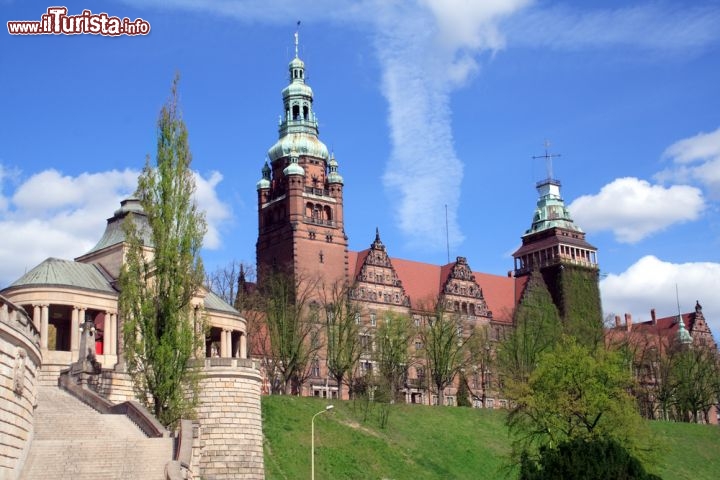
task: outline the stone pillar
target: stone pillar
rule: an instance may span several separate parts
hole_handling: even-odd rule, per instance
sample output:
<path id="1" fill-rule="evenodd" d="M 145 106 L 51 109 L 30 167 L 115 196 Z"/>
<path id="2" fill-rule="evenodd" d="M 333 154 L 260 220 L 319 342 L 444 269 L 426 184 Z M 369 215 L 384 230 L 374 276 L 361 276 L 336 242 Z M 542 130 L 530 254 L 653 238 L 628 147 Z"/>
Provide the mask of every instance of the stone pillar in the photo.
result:
<path id="1" fill-rule="evenodd" d="M 245 332 L 241 332 L 240 340 L 239 343 L 240 343 L 239 350 L 239 357 L 242 358 L 247 358 L 247 336 Z"/>
<path id="2" fill-rule="evenodd" d="M 220 344 L 220 357 L 223 358 L 228 357 L 227 344 L 227 339 L 228 331 L 224 329 L 222 331 L 221 329 Z"/>
<path id="3" fill-rule="evenodd" d="M 38 331 L 40 330 L 41 318 L 41 306 L 37 304 L 33 306 L 33 323 L 35 327 Z"/>
<path id="4" fill-rule="evenodd" d="M 113 313 L 107 312 L 105 317 L 110 320 L 107 322 L 109 333 L 109 335 L 106 335 L 107 341 L 106 339 L 107 349 L 108 349 L 107 354 L 112 355 L 117 355 L 118 328 L 117 319 L 117 314 Z"/>
<path id="5" fill-rule="evenodd" d="M 77 360 L 79 353 L 79 337 L 80 333 L 79 331 L 80 327 L 79 316 L 79 311 L 78 307 L 73 307 L 71 318 L 71 346 L 70 348 L 73 360 Z"/>
<path id="6" fill-rule="evenodd" d="M 49 305 L 41 305 L 40 326 L 41 348 L 46 350 L 48 347 L 48 333 L 49 311 Z"/>
<path id="7" fill-rule="evenodd" d="M 232 336 L 233 332 L 232 330 L 228 330 L 226 334 L 226 341 L 227 343 L 226 348 L 227 356 L 229 357 L 233 357 L 234 353 L 232 341 Z"/>

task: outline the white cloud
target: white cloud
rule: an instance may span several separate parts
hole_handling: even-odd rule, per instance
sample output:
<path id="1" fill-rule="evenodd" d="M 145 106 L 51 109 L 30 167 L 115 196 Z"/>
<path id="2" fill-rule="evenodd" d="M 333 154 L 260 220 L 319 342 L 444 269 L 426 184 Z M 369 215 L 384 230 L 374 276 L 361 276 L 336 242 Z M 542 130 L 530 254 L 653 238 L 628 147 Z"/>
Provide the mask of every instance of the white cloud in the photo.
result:
<path id="1" fill-rule="evenodd" d="M 720 39 L 720 10 L 716 4 L 685 6 L 662 3 L 647 3 L 642 5 L 626 6 L 621 8 L 589 10 L 585 8 L 561 5 L 531 9 L 513 17 L 502 25 L 508 37 L 508 44 L 576 51 L 591 48 L 625 48 L 684 53 L 707 47 Z"/>
<path id="2" fill-rule="evenodd" d="M 714 198 L 720 198 L 720 127 L 714 131 L 707 133 L 700 133 L 692 137 L 682 139 L 669 146 L 665 151 L 663 157 L 673 162 L 674 166 L 657 174 L 656 178 L 660 181 L 676 181 L 695 182 L 707 188 L 709 195 Z"/>
<path id="3" fill-rule="evenodd" d="M 411 1 L 361 0 L 305 1 L 295 0 L 241 1 L 218 0 L 200 3 L 184 0 L 140 2 L 130 0 L 137 5 L 152 3 L 158 6 L 210 12 L 235 18 L 245 22 L 262 21 L 270 23 L 291 22 L 299 18 L 310 21 L 327 21 L 344 25 L 363 25 L 371 28 L 375 39 L 375 47 L 382 69 L 382 92 L 389 104 L 388 118 L 392 147 L 384 178 L 386 189 L 398 200 L 393 203 L 400 228 L 410 238 L 428 248 L 437 250 L 445 247 L 445 205 L 447 205 L 449 236 L 454 246 L 464 240 L 457 219 L 457 212 L 464 167 L 454 151 L 449 103 L 452 91 L 467 82 L 479 69 L 477 56 L 484 51 L 496 51 L 504 45 L 503 37 L 496 25 L 499 19 L 523 8 L 533 0 L 491 0 L 480 2 L 469 0 L 421 0 Z"/>
<path id="4" fill-rule="evenodd" d="M 222 181 L 223 177 L 218 171 L 212 171 L 207 179 L 195 173 L 196 191 L 195 197 L 198 204 L 199 208 L 205 212 L 208 229 L 204 239 L 204 247 L 210 249 L 216 249 L 221 246 L 220 227 L 223 223 L 230 219 L 231 215 L 231 211 L 228 205 L 222 202 L 217 195 L 216 187 Z"/>
<path id="5" fill-rule="evenodd" d="M 695 187 L 680 185 L 665 187 L 658 185 L 652 185 L 647 181 L 631 177 L 617 179 L 603 187 L 598 194 L 581 196 L 571 203 L 568 207 L 574 219 L 588 231 L 612 231 L 618 241 L 624 243 L 635 243 L 674 224 L 697 219 L 706 207 L 701 191 Z"/>
<path id="6" fill-rule="evenodd" d="M 720 289 L 720 263 L 703 262 L 676 264 L 663 261 L 653 256 L 645 256 L 620 274 L 611 274 L 600 282 L 602 296 L 603 310 L 606 315 L 613 313 L 620 315 L 631 313 L 635 322 L 650 320 L 650 309 L 655 307 L 658 317 L 665 317 L 677 314 L 676 284 L 682 313 L 693 311 L 696 300 L 703 306 L 703 313 L 711 328 L 716 339 L 720 337 L 720 305 L 717 294 Z"/>
<path id="7" fill-rule="evenodd" d="M 64 175 L 56 170 L 52 169 L 34 174 L 16 186 L 12 195 L 0 197 L 0 207 L 5 203 L 5 209 L 0 208 L 0 231 L 5 232 L 0 248 L 0 289 L 13 281 L 48 257 L 71 259 L 81 255 L 94 246 L 101 237 L 106 225 L 106 221 L 119 206 L 120 202 L 135 190 L 139 172 L 128 169 L 121 171 L 116 170 L 94 173 L 83 173 L 77 176 Z M 196 197 L 200 208 L 207 211 L 208 229 L 205 241 L 206 248 L 217 248 L 220 243 L 219 231 L 221 224 L 230 217 L 229 207 L 218 199 L 216 188 L 222 177 L 218 172 L 212 172 L 207 179 L 196 174 Z M 7 186 L 5 170 L 0 164 L 0 192 Z"/>

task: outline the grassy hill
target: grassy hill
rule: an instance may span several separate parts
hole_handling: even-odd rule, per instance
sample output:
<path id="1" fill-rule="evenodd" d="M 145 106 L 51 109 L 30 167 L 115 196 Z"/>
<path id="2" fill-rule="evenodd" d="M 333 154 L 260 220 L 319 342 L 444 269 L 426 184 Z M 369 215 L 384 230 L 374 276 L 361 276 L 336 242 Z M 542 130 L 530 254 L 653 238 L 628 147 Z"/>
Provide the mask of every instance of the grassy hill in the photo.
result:
<path id="1" fill-rule="evenodd" d="M 319 415 L 315 421 L 315 479 L 498 479 L 507 478 L 507 460 L 510 444 L 502 412 L 452 407 L 437 408 L 415 405 L 393 405 L 389 410 L 387 428 L 379 428 L 382 408 L 377 405 L 367 407 L 360 402 L 335 401 L 333 410 Z M 324 408 L 327 403 L 319 399 L 281 396 L 269 396 L 262 399 L 266 478 L 270 480 L 283 479 L 310 478 L 310 421 L 313 415 Z M 696 480 L 720 478 L 720 427 L 651 421 L 651 430 L 655 434 L 658 447 L 657 463 L 648 469 L 668 480 Z"/>

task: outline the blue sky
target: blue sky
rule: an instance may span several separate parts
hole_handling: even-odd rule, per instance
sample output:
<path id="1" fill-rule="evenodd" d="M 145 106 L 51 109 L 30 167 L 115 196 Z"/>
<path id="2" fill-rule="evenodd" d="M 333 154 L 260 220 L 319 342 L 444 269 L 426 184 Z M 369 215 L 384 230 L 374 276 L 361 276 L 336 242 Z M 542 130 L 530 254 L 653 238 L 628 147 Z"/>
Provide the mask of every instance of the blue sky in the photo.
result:
<path id="1" fill-rule="evenodd" d="M 542 154 L 544 139 L 551 140 L 551 152 L 563 155 L 552 165 L 572 214 L 599 252 L 605 313 L 633 312 L 635 320 L 648 319 L 650 307 L 663 316 L 676 313 L 675 284 L 679 289 L 681 310 L 689 312 L 699 299 L 717 337 L 720 330 L 720 214 L 720 1 L 593 2 L 428 0 L 236 1 L 139 1 L 65 2 L 71 15 L 86 9 L 150 22 L 150 35 L 114 38 L 91 35 L 2 36 L 0 54 L 0 202 L 0 287 L 5 286 L 48 256 L 75 258 L 94 245 L 120 199 L 131 192 L 146 155 L 155 152 L 155 122 L 176 70 L 182 74 L 180 93 L 198 177 L 198 201 L 207 211 L 210 228 L 203 254 L 209 271 L 232 260 L 253 262 L 257 229 L 255 185 L 268 149 L 275 141 L 296 21 L 301 19 L 300 50 L 314 94 L 322 140 L 334 151 L 345 181 L 345 219 L 351 250 L 368 248 L 377 225 L 392 256 L 436 263 L 447 262 L 444 206 L 448 204 L 450 256 L 466 255 L 473 269 L 502 275 L 513 268 L 511 255 L 531 221 L 536 199 L 535 182 L 545 176 L 545 164 L 530 157 Z M 39 19 L 51 3 L 0 0 L 1 22 Z"/>

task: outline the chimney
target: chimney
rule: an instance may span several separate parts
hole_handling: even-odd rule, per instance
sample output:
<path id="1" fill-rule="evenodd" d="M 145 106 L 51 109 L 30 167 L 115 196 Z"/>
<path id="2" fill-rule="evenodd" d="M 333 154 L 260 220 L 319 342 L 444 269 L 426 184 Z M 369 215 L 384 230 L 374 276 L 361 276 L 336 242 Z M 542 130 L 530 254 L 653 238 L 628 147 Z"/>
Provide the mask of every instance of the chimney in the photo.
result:
<path id="1" fill-rule="evenodd" d="M 657 323 L 656 314 L 656 310 L 653 308 L 652 307 L 650 314 L 651 312 L 651 319 L 652 325 L 656 325 Z"/>
<path id="2" fill-rule="evenodd" d="M 615 315 L 615 324 L 616 328 L 620 328 L 621 326 L 621 319 L 620 315 Z"/>
<path id="3" fill-rule="evenodd" d="M 625 316 L 626 331 L 631 331 L 632 327 L 632 316 L 630 313 L 626 313 Z"/>

